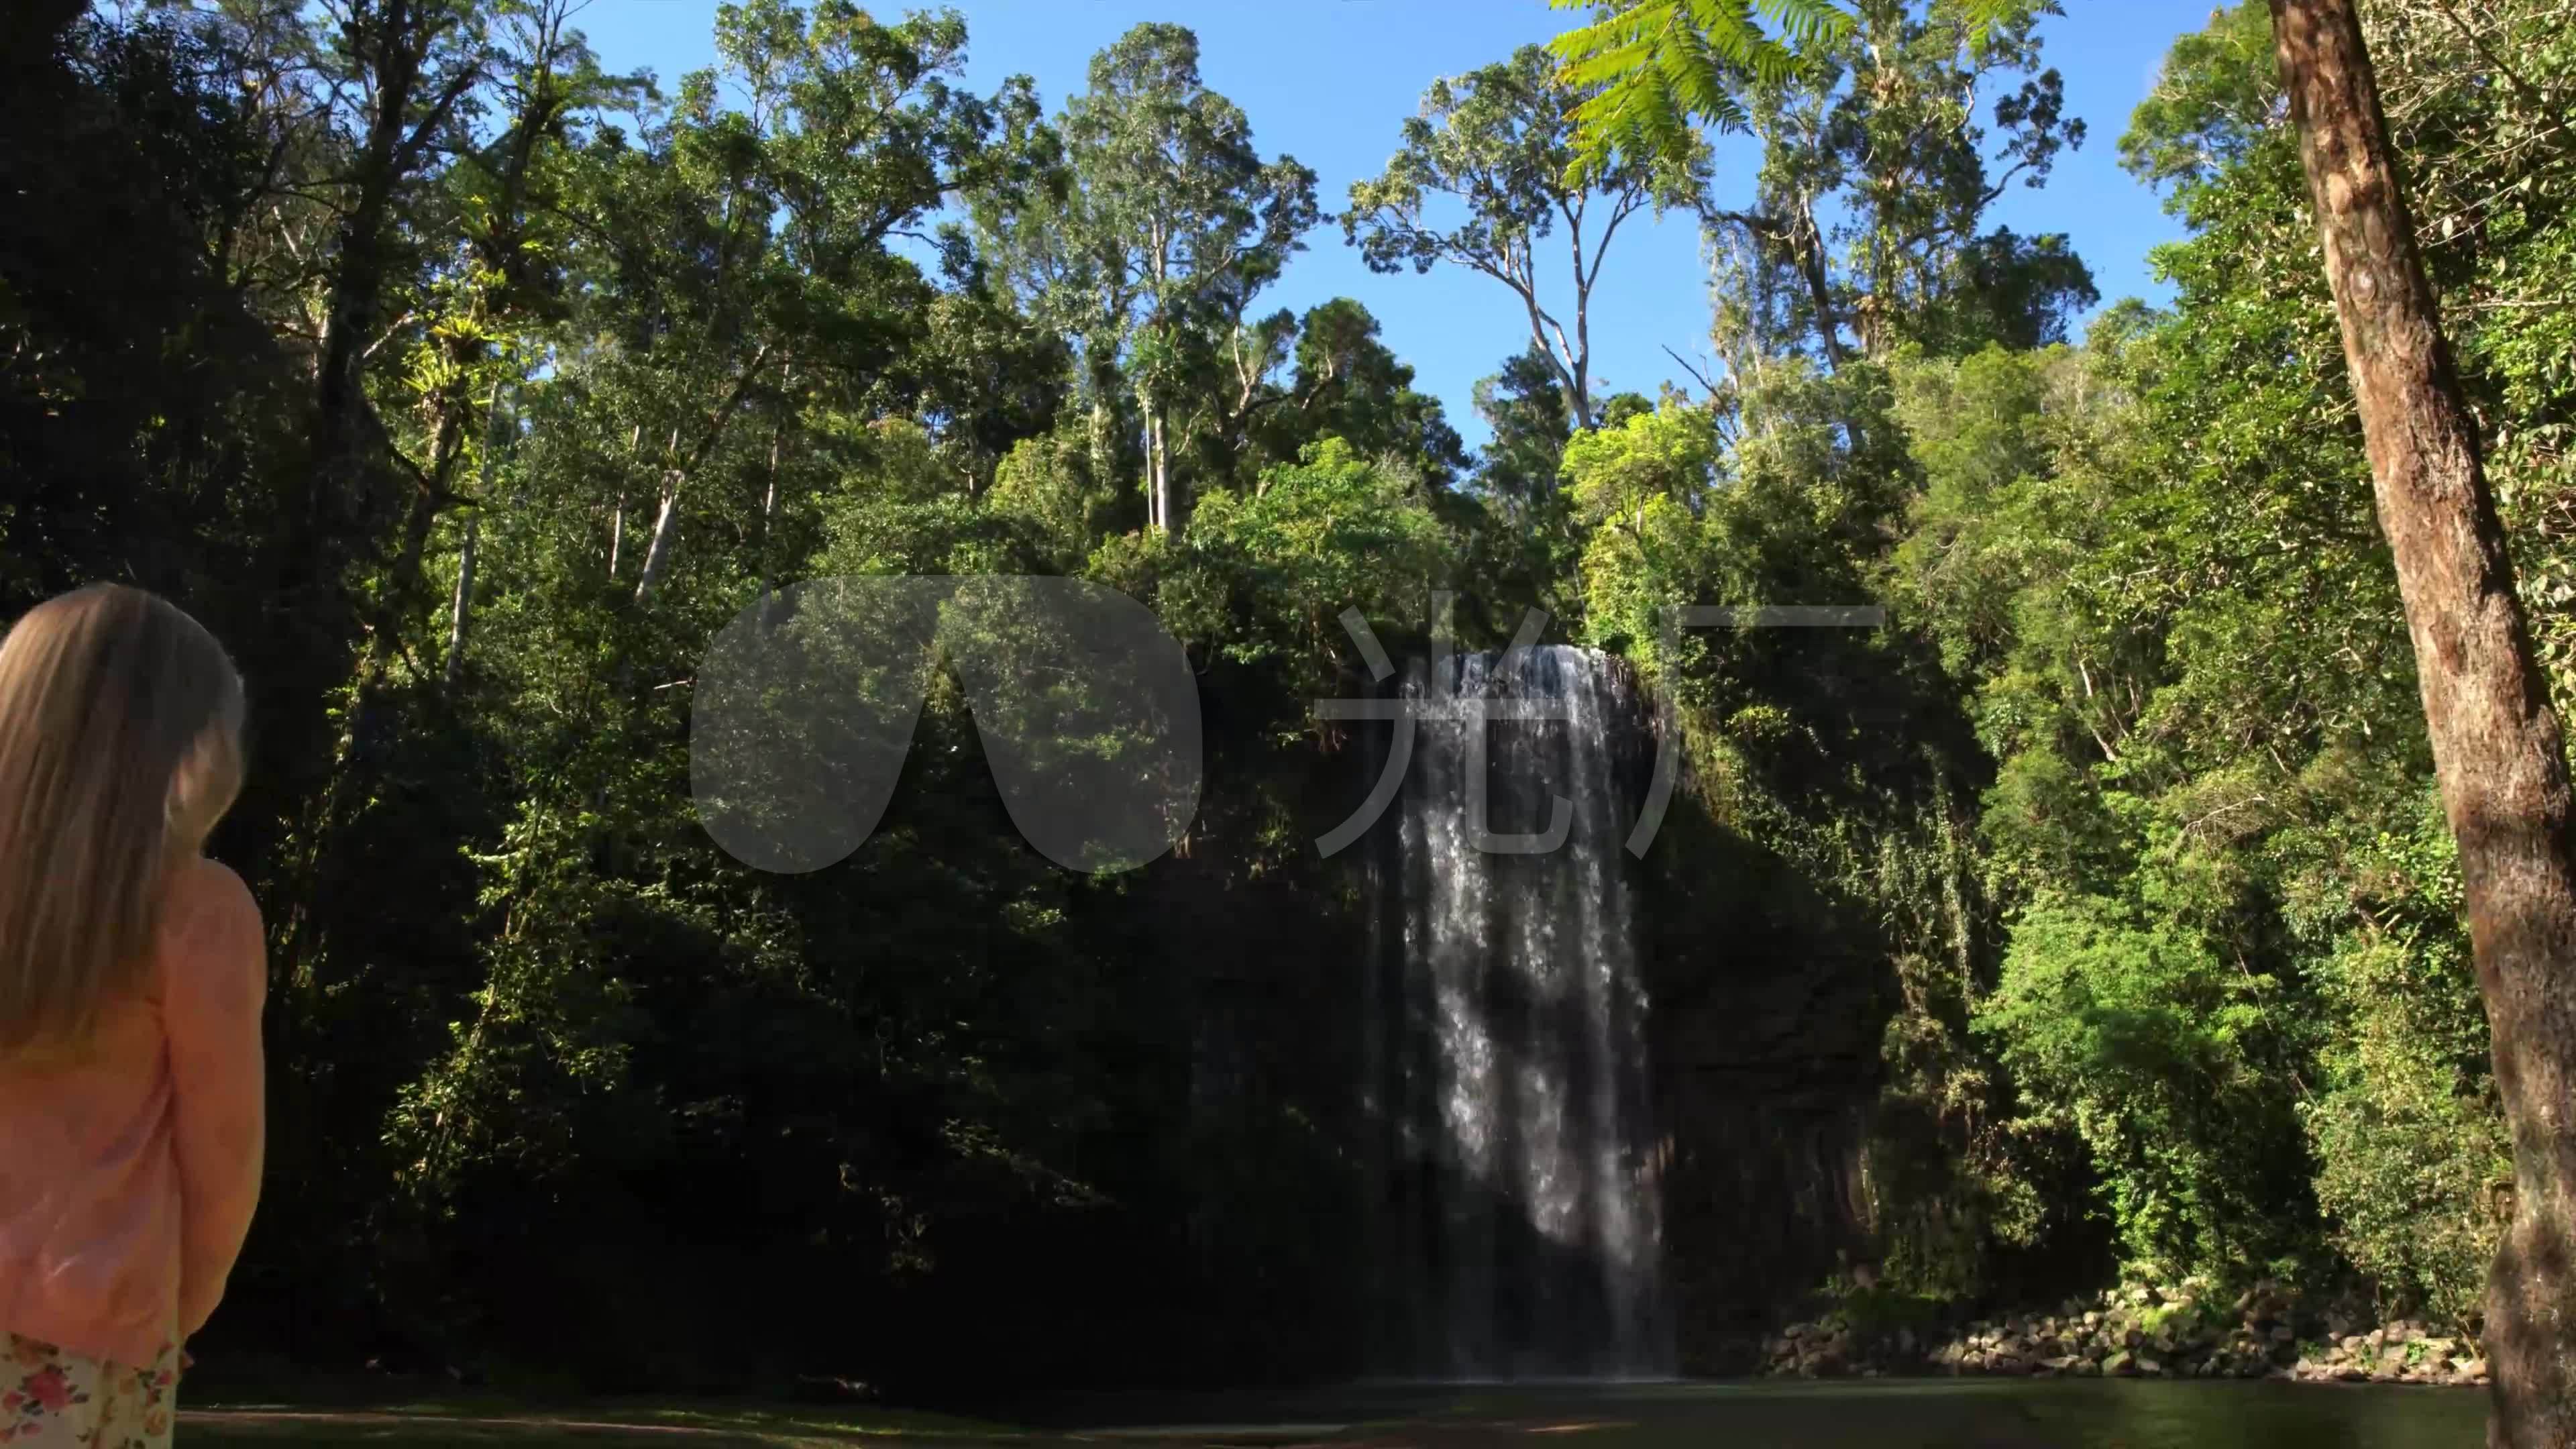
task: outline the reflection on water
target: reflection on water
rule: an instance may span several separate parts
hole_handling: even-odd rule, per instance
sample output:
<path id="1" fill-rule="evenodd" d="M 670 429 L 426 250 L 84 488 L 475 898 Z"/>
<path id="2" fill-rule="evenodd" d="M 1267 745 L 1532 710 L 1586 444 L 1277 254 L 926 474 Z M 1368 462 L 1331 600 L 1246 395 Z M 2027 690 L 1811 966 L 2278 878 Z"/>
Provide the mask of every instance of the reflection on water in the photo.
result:
<path id="1" fill-rule="evenodd" d="M 1049 1427 L 1080 1430 L 1086 1440 L 1210 1444 L 1292 1443 L 1379 1446 L 1562 1445 L 1594 1449 L 1636 1449 L 1640 1446 L 1815 1446 L 1819 1449 L 2480 1449 L 2487 1400 L 2483 1391 L 2424 1387 L 2042 1380 L 1928 1380 L 1843 1383 L 1475 1386 L 1387 1385 L 1295 1394 L 1210 1396 L 1186 1401 L 1109 1398 L 1059 1407 Z"/>

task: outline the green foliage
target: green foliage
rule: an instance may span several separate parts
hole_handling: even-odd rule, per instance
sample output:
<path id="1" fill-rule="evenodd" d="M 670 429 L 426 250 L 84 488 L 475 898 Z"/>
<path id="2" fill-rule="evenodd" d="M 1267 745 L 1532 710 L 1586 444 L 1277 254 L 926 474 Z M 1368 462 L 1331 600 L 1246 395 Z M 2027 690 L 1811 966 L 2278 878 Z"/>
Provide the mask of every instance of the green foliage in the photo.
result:
<path id="1" fill-rule="evenodd" d="M 1312 172 L 1288 156 L 1262 160 L 1240 107 L 1202 84 L 1195 34 L 1177 24 L 1139 24 L 1091 61 L 1088 90 L 1070 100 L 1052 128 L 1022 113 L 1005 141 L 1024 159 L 987 172 L 968 200 L 985 250 L 1033 318 L 1080 344 L 1082 384 L 1095 420 L 1095 472 L 1112 471 L 1108 441 L 1121 390 L 1134 396 L 1148 522 L 1169 529 L 1181 518 L 1173 471 L 1190 438 L 1169 436 L 1174 420 L 1195 421 L 1237 448 L 1255 384 L 1272 369 L 1270 340 L 1250 309 L 1319 219 Z M 1218 358 L 1235 364 L 1234 388 L 1227 388 Z M 1245 376 L 1247 341 L 1255 360 Z"/>
<path id="2" fill-rule="evenodd" d="M 1340 649 L 1339 615 L 1354 607 L 1370 619 L 1407 622 L 1427 617 L 1430 590 L 1442 584 L 1449 542 L 1419 479 L 1402 468 L 1361 458 L 1344 439 L 1333 437 L 1308 447 L 1299 463 L 1271 467 L 1248 494 L 1222 490 L 1202 498 L 1186 572 L 1163 583 L 1168 620 L 1231 660 L 1246 664 L 1272 658 L 1309 670 L 1325 665 Z"/>
<path id="3" fill-rule="evenodd" d="M 1432 84 L 1383 175 L 1354 182 L 1341 221 L 1345 237 L 1372 271 L 1426 273 L 1437 264 L 1466 268 L 1498 281 L 1513 293 L 1528 319 L 1533 349 L 1556 375 L 1569 414 L 1579 428 L 1593 424 L 1586 311 L 1607 250 L 1621 223 L 1640 211 L 1700 205 L 1709 180 L 1706 148 L 1693 145 L 1596 168 L 1576 179 L 1573 106 L 1581 91 L 1567 85 L 1541 48 L 1525 45 L 1511 59 Z M 1564 282 L 1550 285 L 1538 246 L 1562 226 L 1571 255 Z M 1571 302 L 1571 324 L 1558 316 Z"/>
<path id="4" fill-rule="evenodd" d="M 2229 1273 L 2272 1260 L 2291 1242 L 2296 1222 L 2282 1220 L 2281 1146 L 2288 1113 L 2266 1071 L 2276 1033 L 2266 983 L 2213 955 L 2206 942 L 2166 922 L 2140 919 L 2114 900 L 2068 897 L 2036 900 L 2014 923 L 1996 989 L 1976 1010 L 1975 1031 L 1992 1039 L 2022 1094 L 2087 1143 L 2124 1247 L 2132 1256 L 2194 1272 Z"/>
<path id="5" fill-rule="evenodd" d="M 1511 290 L 1531 337 L 1474 395 L 1494 438 L 1477 459 L 1358 302 L 1265 312 L 1259 302 L 1320 216 L 1306 168 L 1260 151 L 1181 26 L 1130 30 L 1052 117 L 1024 77 L 971 94 L 962 20 L 760 0 L 718 12 L 715 65 L 662 93 L 598 70 L 560 0 L 163 7 L 78 18 L 0 90 L 0 177 L 21 206 L 0 252 L 0 582 L 13 609 L 93 577 L 130 577 L 182 599 L 240 650 L 259 726 L 249 792 L 224 838 L 275 922 L 269 1201 L 220 1329 L 312 1357 L 511 1358 L 599 1383 L 735 1382 L 810 1370 L 966 1380 L 1350 1373 L 1363 1111 L 1351 1019 L 1372 929 L 1357 875 L 1311 846 L 1348 806 L 1357 755 L 1309 706 L 1355 685 L 1345 610 L 1398 640 L 1455 588 L 1469 639 L 1506 638 L 1527 605 L 1632 665 L 1684 750 L 1673 815 L 1646 863 L 1658 1033 L 1741 1068 L 1715 1104 L 1679 1077 L 1669 1245 L 1701 1320 L 1834 1281 L 1845 1322 L 1886 1329 L 1959 1303 L 2096 1286 L 2111 1271 L 2346 1278 L 2436 1316 L 2473 1313 L 2508 1155 L 2394 576 L 2379 534 L 2261 4 L 2236 4 L 2175 46 L 2120 149 L 2192 233 L 2157 255 L 2174 300 L 2104 310 L 2063 238 L 1996 227 L 1989 209 L 2084 139 L 2040 50 L 2041 7 L 2002 0 L 1626 0 L 1560 40 L 1430 86 L 1384 174 L 1354 185 L 1344 237 L 1382 272 L 1462 265 Z M 705 641 L 746 607 L 831 574 L 1079 574 L 1145 601 L 1185 643 L 1206 710 L 1207 788 L 1172 856 L 1126 876 L 1059 872 L 1017 840 L 961 671 L 929 671 L 903 787 L 851 859 L 803 877 L 758 875 L 715 848 L 691 808 L 690 698 Z M 2496 0 L 2473 19 L 2372 0 L 2369 41 L 2556 701 L 2576 705 L 2575 161 L 2563 118 L 2576 37 L 2554 0 Z M 1583 308 L 1621 219 L 1686 204 L 1708 224 L 1719 370 L 1690 394 L 1594 396 Z M 990 719 L 1079 704 L 1102 678 L 1043 669 L 1049 620 L 1000 591 L 951 622 L 1017 683 L 976 697 Z M 1877 626 L 1664 630 L 1674 607 L 1877 606 Z M 1745 128 L 1763 150 L 1739 207 L 1718 204 L 1701 125 Z M 1101 730 L 1053 760 L 1126 761 L 1135 740 Z M 953 196 L 966 219 L 904 250 Z"/>
<path id="6" fill-rule="evenodd" d="M 2477 1316 L 2499 1226 L 2495 1190 L 2511 1182 L 2510 1148 L 2488 1078 L 2486 1029 L 2462 932 L 2457 859 L 2434 794 L 2425 789 L 2408 832 L 2358 842 L 2344 870 L 2330 875 L 2316 863 L 2298 883 L 2299 917 L 2331 950 L 2319 964 L 2317 979 L 2329 1033 L 2319 1053 L 2324 1080 L 2302 1113 L 2319 1168 L 2316 1190 L 2342 1252 L 2389 1295 L 2459 1324 Z M 2357 922 L 2310 893 L 2340 886 L 2359 898 Z"/>
<path id="7" fill-rule="evenodd" d="M 1765 0 L 1760 11 L 1782 28 L 1778 38 L 1761 30 L 1748 6 L 1717 0 L 1632 0 L 1551 42 L 1569 83 L 1594 89 L 1573 112 L 1584 137 L 1583 162 L 1588 166 L 1604 165 L 1610 157 L 1672 154 L 1686 146 L 1689 127 L 1698 122 L 1738 128 L 1747 118 L 1730 82 L 1747 77 L 1778 84 L 1796 73 L 1798 45 L 1840 37 L 1852 27 L 1849 15 L 1829 0 Z M 1576 8 L 1577 0 L 1550 0 L 1558 9 Z"/>
<path id="8" fill-rule="evenodd" d="M 1017 442 L 999 465 L 989 500 L 992 510 L 1020 520 L 1040 534 L 1058 571 L 1076 572 L 1093 539 L 1107 532 L 1115 503 L 1110 487 L 1091 473 L 1088 441 L 1077 429 L 1062 428 Z"/>
<path id="9" fill-rule="evenodd" d="M 2124 167 L 2151 184 L 2175 183 L 2187 189 L 2214 181 L 2227 168 L 2244 160 L 2267 132 L 2279 91 L 2268 5 L 2242 0 L 2234 7 L 2214 12 L 2208 28 L 2179 37 L 2167 56 L 2154 89 L 2139 105 L 2118 144 Z"/>
<path id="10" fill-rule="evenodd" d="M 1747 81 L 1777 85 L 1797 75 L 1805 49 L 1841 40 L 1853 31 L 1853 16 L 1831 0 L 1616 0 L 1600 18 L 1563 34 L 1551 43 L 1568 83 L 1591 90 L 1573 114 L 1581 130 L 1581 169 L 1596 169 L 1616 159 L 1680 154 L 1692 144 L 1692 128 L 1699 123 L 1738 129 L 1748 120 L 1739 90 Z M 1962 0 L 1952 8 L 1970 47 L 1983 50 L 2002 29 L 2027 24 L 2034 10 L 2055 8 L 2032 0 Z M 1583 8 L 1591 0 L 1549 0 L 1554 9 Z M 1779 34 L 1763 30 L 1760 20 L 1770 20 Z"/>

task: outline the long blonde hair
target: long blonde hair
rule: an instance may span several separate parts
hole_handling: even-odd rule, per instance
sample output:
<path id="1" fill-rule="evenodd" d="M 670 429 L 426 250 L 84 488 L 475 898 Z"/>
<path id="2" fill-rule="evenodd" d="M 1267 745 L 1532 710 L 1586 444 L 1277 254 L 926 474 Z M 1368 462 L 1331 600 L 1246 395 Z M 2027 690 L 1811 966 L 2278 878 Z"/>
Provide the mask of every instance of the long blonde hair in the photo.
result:
<path id="1" fill-rule="evenodd" d="M 199 850 L 241 786 L 243 686 L 226 652 L 199 622 L 156 595 L 121 585 L 92 585 L 54 598 L 23 615 L 0 643 L 0 1058 L 47 1058 L 87 1047 L 107 1009 L 144 985 L 172 868 Z"/>

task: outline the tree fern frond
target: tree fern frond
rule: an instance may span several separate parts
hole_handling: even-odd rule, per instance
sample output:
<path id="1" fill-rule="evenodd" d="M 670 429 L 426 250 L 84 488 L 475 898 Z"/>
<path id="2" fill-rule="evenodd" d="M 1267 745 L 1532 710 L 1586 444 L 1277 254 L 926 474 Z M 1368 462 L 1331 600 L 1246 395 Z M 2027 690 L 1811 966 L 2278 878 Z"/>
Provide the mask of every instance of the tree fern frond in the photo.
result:
<path id="1" fill-rule="evenodd" d="M 1605 15 L 1557 36 L 1550 44 L 1566 84 L 1595 92 L 1571 111 L 1578 128 L 1578 170 L 1598 169 L 1618 155 L 1638 160 L 1673 157 L 1689 151 L 1694 123 L 1739 128 L 1747 115 L 1735 91 L 1744 78 L 1775 85 L 1791 79 L 1803 65 L 1802 54 L 1845 33 L 1853 19 L 1838 0 L 1630 0 Z M 1976 8 L 2006 10 L 2034 0 L 1968 0 Z M 1554 9 L 1574 8 L 1587 0 L 1550 0 Z"/>
<path id="2" fill-rule="evenodd" d="M 1563 82 L 1579 88 L 1590 88 L 1642 69 L 1652 57 L 1653 41 L 1642 39 L 1568 61 L 1559 72 Z"/>
<path id="3" fill-rule="evenodd" d="M 1967 22 L 1969 43 L 1972 51 L 1983 52 L 1993 38 L 1996 31 L 2019 23 L 2028 18 L 2035 7 L 2034 0 L 1964 0 L 1964 15 Z"/>
<path id="4" fill-rule="evenodd" d="M 1780 29 L 1791 45 L 1805 47 L 1840 39 L 1853 25 L 1853 16 L 1830 0 L 1756 0 L 1760 13 Z M 1972 4 L 1983 6 L 2010 3 L 2010 0 L 1971 0 Z"/>

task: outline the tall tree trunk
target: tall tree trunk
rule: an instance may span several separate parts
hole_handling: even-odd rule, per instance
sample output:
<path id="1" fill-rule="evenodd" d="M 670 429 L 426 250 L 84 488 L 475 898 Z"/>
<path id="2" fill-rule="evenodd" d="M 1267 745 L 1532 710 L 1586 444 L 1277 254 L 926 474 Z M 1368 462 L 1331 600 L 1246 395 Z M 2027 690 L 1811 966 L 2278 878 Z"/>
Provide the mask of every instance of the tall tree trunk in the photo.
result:
<path id="1" fill-rule="evenodd" d="M 1521 293 L 1529 319 L 1531 332 L 1537 350 L 1546 361 L 1557 379 L 1562 397 L 1575 431 L 1586 432 L 1593 428 L 1593 420 L 1588 391 L 1588 378 L 1578 375 L 1573 363 L 1551 343 L 1547 330 L 1547 320 L 1538 303 L 1534 292 L 1525 290 Z"/>
<path id="2" fill-rule="evenodd" d="M 1144 472 L 1143 487 L 1147 508 L 1149 531 L 1168 528 L 1168 498 L 1164 478 L 1164 452 L 1162 444 L 1162 418 L 1159 406 L 1141 381 L 1136 388 L 1136 398 L 1141 416 Z"/>
<path id="3" fill-rule="evenodd" d="M 2576 876 L 2565 743 L 2535 665 L 2506 544 L 2422 265 L 2353 0 L 2271 0 L 2280 72 L 2297 129 L 2376 488 L 2378 514 L 2395 556 L 2445 810 L 2458 847 L 2477 973 L 2491 1026 L 2495 1075 L 2512 1131 L 2516 1177 L 2512 1211 L 2490 1279 L 2482 1334 L 2493 1382 L 2489 1443 L 2496 1449 L 2568 1449 L 2576 1444 L 2576 1132 Z"/>
<path id="4" fill-rule="evenodd" d="M 443 398 L 427 466 L 417 471 L 395 562 L 386 582 L 394 615 L 405 613 L 413 603 L 427 603 L 410 592 L 416 582 L 426 595 L 429 581 L 423 576 L 427 545 L 437 517 L 453 497 L 449 486 L 463 449 L 463 398 Z M 392 628 L 380 628 L 371 650 L 371 673 L 380 673 L 400 644 Z"/>
<path id="5" fill-rule="evenodd" d="M 773 430 L 773 439 L 767 462 L 759 544 L 759 585 L 757 597 L 765 611 L 769 608 L 773 581 L 773 550 L 774 516 L 777 491 L 777 475 L 783 443 L 786 421 L 783 413 Z"/>
<path id="6" fill-rule="evenodd" d="M 613 581 L 618 575 L 626 509 L 626 494 L 621 488 L 614 507 L 607 560 L 607 575 Z M 640 455 L 641 422 L 634 425 L 630 438 L 629 469 Z"/>
<path id="7" fill-rule="evenodd" d="M 468 514 L 460 551 L 459 570 L 451 607 L 451 623 L 443 677 L 443 690 L 452 695 L 460 682 L 468 633 L 479 539 L 479 515 Z"/>
<path id="8" fill-rule="evenodd" d="M 1114 418 L 1107 392 L 1095 388 L 1089 415 L 1088 446 L 1094 486 L 1107 486 L 1116 478 L 1115 444 L 1113 436 Z"/>
<path id="9" fill-rule="evenodd" d="M 1157 485 L 1161 500 L 1159 505 L 1163 526 L 1167 533 L 1176 530 L 1176 491 L 1172 477 L 1167 418 L 1158 410 L 1155 435 Z"/>
<path id="10" fill-rule="evenodd" d="M 660 508 L 650 536 L 634 600 L 639 605 L 646 602 L 654 590 L 667 563 L 676 526 L 677 508 L 686 477 L 683 471 L 675 467 L 664 474 Z"/>
<path id="11" fill-rule="evenodd" d="M 668 463 L 663 479 L 661 504 L 633 600 L 639 607 L 649 600 L 668 562 L 676 531 L 678 506 L 684 489 L 724 434 L 727 426 L 748 395 L 769 356 L 769 344 L 763 343 L 744 367 L 726 397 L 707 418 L 693 447 L 684 458 L 679 454 L 680 432 L 675 428 L 666 452 Z"/>
<path id="12" fill-rule="evenodd" d="M 468 512 L 460 552 L 458 576 L 452 601 L 448 648 L 443 673 L 443 689 L 451 695 L 460 682 L 471 613 L 474 575 L 479 541 L 479 511 Z M 493 466 L 498 445 L 502 383 L 495 379 L 488 404 L 485 433 L 478 468 L 477 509 L 490 503 Z"/>
<path id="13" fill-rule="evenodd" d="M 1142 451 L 1144 470 L 1142 485 L 1147 511 L 1147 525 L 1149 531 L 1159 530 L 1161 525 L 1160 510 L 1160 496 L 1153 477 L 1153 446 L 1152 439 L 1153 419 L 1149 405 L 1144 410 Z"/>

